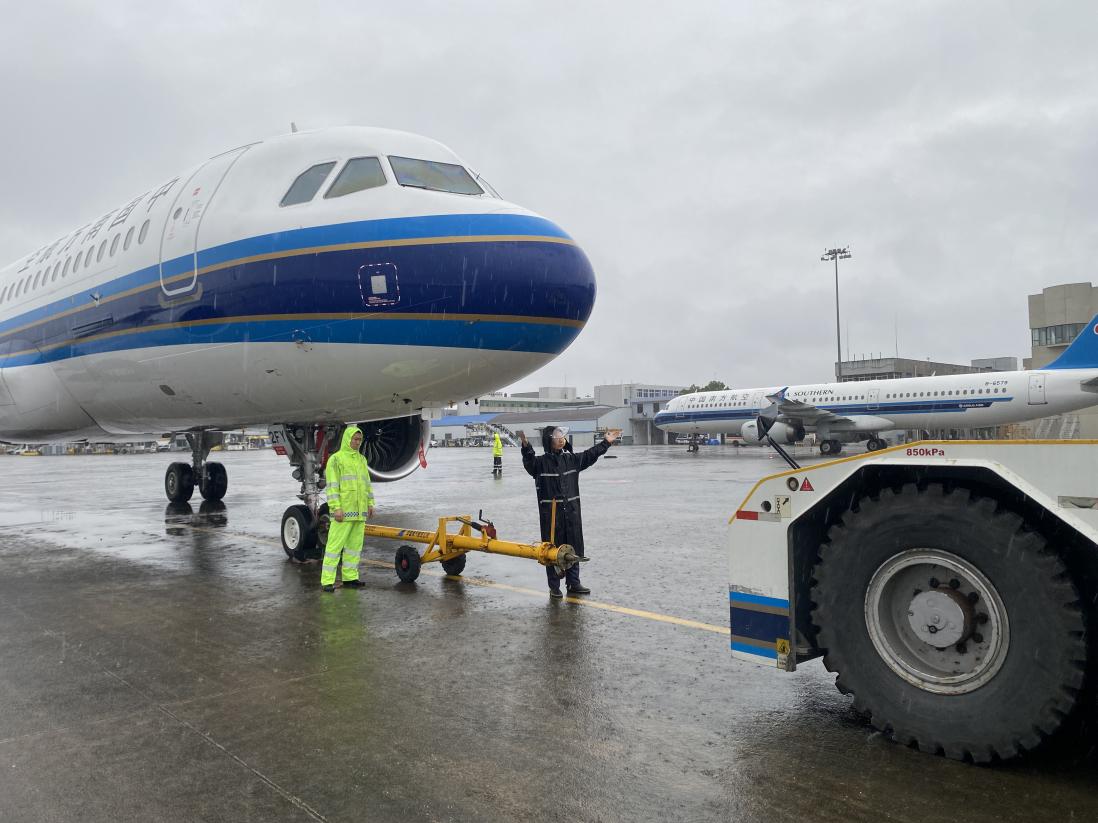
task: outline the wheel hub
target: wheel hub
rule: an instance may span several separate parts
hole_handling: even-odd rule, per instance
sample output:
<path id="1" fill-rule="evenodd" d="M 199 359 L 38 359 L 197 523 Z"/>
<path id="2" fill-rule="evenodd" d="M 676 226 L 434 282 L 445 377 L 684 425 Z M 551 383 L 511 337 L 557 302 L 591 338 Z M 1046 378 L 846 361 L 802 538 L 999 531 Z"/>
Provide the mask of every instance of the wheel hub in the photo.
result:
<path id="1" fill-rule="evenodd" d="M 920 593 L 912 599 L 908 611 L 908 620 L 912 630 L 919 639 L 933 647 L 944 649 L 958 643 L 970 635 L 975 617 L 973 609 L 967 598 L 952 589 L 938 589 Z"/>
<path id="2" fill-rule="evenodd" d="M 299 545 L 301 536 L 298 522 L 295 518 L 291 517 L 285 521 L 284 532 L 285 543 L 292 548 L 296 549 Z"/>
<path id="3" fill-rule="evenodd" d="M 988 682 L 1001 668 L 1008 652 L 1010 635 L 1006 608 L 993 583 L 974 565 L 951 552 L 930 548 L 914 548 L 899 553 L 882 564 L 873 575 L 866 590 L 864 609 L 868 634 L 881 660 L 897 675 L 921 689 L 938 694 L 961 694 L 973 691 Z"/>

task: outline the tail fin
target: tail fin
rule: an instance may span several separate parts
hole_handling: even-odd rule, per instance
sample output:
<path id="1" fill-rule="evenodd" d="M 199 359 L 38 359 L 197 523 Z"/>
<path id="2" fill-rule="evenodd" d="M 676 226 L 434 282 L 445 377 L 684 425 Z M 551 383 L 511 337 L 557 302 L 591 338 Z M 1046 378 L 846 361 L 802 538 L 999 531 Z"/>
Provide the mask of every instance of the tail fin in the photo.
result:
<path id="1" fill-rule="evenodd" d="M 1049 369 L 1065 369 L 1098 368 L 1098 315 L 1096 315 L 1082 330 L 1063 353 L 1051 363 L 1042 368 Z"/>

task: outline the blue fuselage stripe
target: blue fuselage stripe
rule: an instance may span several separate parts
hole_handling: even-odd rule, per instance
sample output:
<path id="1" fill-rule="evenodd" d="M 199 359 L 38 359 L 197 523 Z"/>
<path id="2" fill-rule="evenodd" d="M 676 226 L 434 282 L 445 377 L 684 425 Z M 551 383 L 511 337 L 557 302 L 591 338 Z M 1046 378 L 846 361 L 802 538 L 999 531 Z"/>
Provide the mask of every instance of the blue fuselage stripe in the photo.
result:
<path id="1" fill-rule="evenodd" d="M 440 346 L 558 354 L 573 340 L 591 312 L 595 295 L 594 275 L 585 254 L 572 243 L 536 240 L 563 234 L 542 219 L 502 220 L 506 216 L 466 215 L 451 218 L 421 218 L 353 224 L 266 236 L 210 250 L 239 263 L 201 274 L 193 294 L 168 299 L 160 288 L 158 267 L 150 267 L 95 287 L 98 305 L 86 291 L 0 324 L 0 366 L 6 367 L 51 361 L 95 352 L 192 343 L 216 344 L 249 341 L 289 342 L 304 331 L 312 342 Z M 439 231 L 438 242 L 350 249 L 322 247 L 359 242 L 365 237 L 395 237 L 395 227 L 386 235 L 378 224 L 399 223 L 403 237 Z M 521 229 L 536 235 L 515 236 L 515 242 L 499 236 Z M 376 292 L 373 276 L 384 274 L 384 291 Z M 319 243 L 314 253 L 299 254 L 305 243 Z M 449 242 L 463 230 L 469 241 Z M 355 318 L 330 318 L 351 313 Z"/>

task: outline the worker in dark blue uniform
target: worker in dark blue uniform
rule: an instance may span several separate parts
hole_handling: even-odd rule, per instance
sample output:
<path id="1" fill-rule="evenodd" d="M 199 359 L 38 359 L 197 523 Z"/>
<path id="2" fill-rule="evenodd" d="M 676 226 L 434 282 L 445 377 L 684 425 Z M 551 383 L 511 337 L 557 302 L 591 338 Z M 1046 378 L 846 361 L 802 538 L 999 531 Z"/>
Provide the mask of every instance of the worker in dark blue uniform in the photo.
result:
<path id="1" fill-rule="evenodd" d="M 593 465 L 610 447 L 620 435 L 620 429 L 609 430 L 600 442 L 577 455 L 573 453 L 567 439 L 567 429 L 562 427 L 547 427 L 543 432 L 544 455 L 536 456 L 524 433 L 519 431 L 524 469 L 535 479 L 542 540 L 559 545 L 570 544 L 577 555 L 584 556 L 584 550 L 578 473 Z M 565 577 L 569 594 L 587 594 L 591 591 L 581 583 L 578 563 L 567 570 Z M 564 597 L 560 586 L 560 578 L 554 566 L 546 566 L 550 596 L 556 599 Z"/>

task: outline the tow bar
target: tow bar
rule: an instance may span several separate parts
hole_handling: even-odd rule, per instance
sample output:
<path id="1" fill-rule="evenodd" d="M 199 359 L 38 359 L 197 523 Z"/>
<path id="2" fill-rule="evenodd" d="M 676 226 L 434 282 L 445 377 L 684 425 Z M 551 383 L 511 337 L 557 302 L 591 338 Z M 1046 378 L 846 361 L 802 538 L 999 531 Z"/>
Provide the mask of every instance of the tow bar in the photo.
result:
<path id="1" fill-rule="evenodd" d="M 436 532 L 367 524 L 363 528 L 367 536 L 425 544 L 426 548 L 422 554 L 412 545 L 402 545 L 396 550 L 395 567 L 401 582 L 414 582 L 418 577 L 423 564 L 439 560 L 447 575 L 460 575 L 466 564 L 466 552 L 475 551 L 532 559 L 544 566 L 554 566 L 561 575 L 577 563 L 589 559 L 577 555 L 570 545 L 555 545 L 551 542 L 521 543 L 498 539 L 495 526 L 480 510 L 476 519 L 469 515 L 440 516 Z M 457 532 L 450 532 L 447 525 L 451 522 L 461 524 Z"/>

